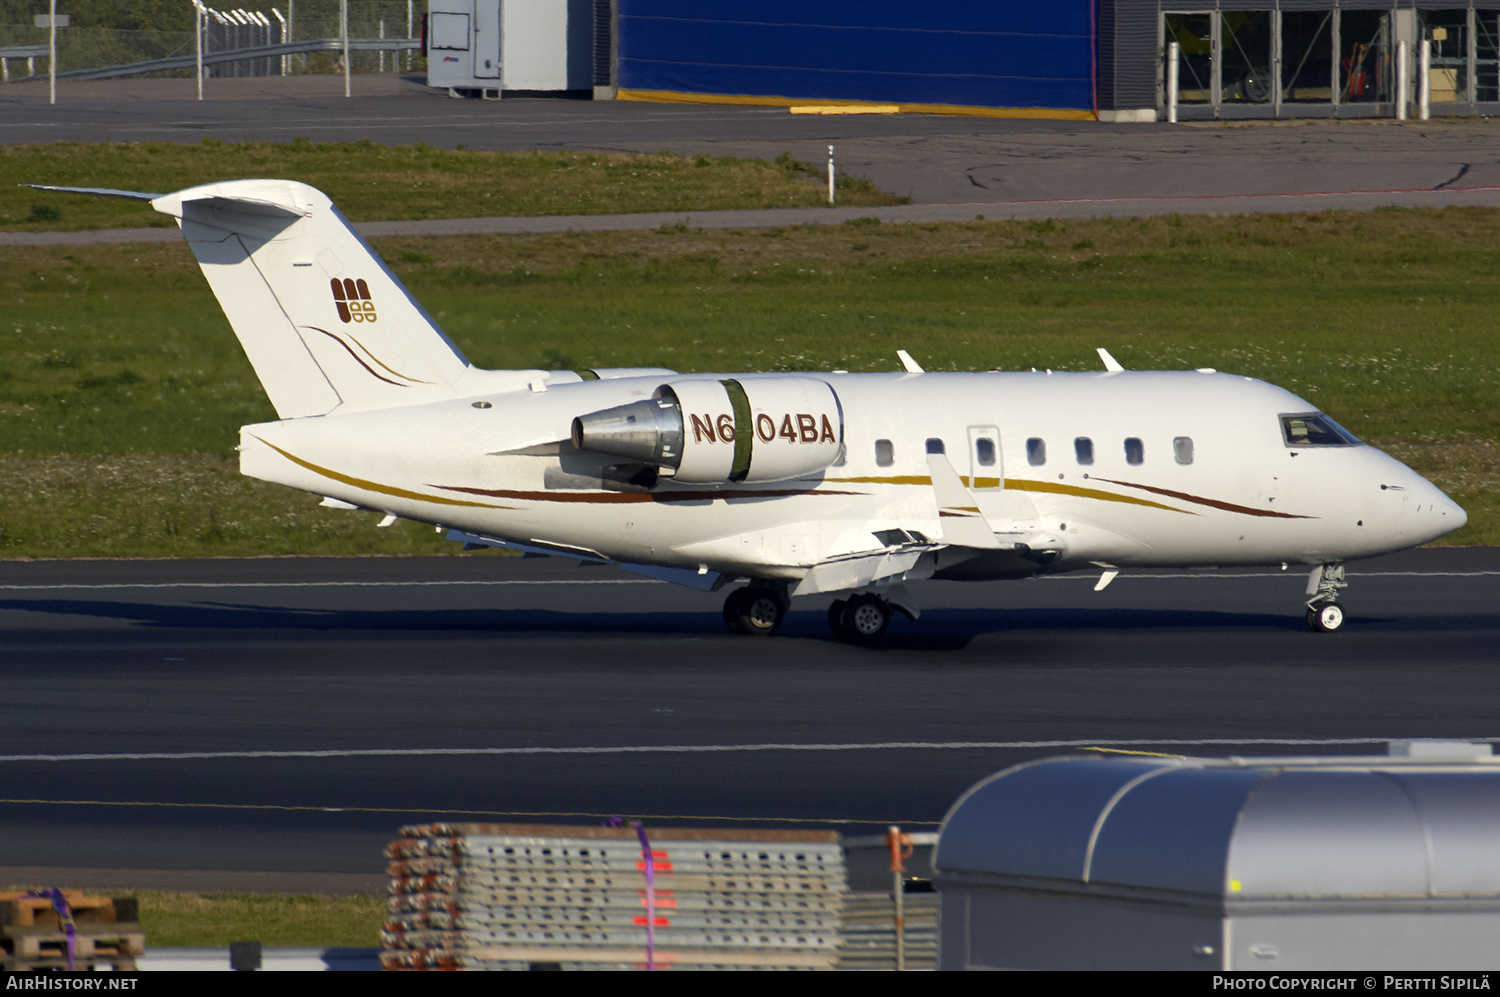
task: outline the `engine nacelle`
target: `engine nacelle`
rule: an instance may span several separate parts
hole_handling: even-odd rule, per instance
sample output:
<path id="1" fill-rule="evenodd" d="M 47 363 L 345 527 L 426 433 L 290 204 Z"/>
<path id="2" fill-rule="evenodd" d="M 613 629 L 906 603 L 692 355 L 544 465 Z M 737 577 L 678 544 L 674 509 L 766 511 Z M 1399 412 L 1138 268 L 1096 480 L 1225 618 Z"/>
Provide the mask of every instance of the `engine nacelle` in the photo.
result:
<path id="1" fill-rule="evenodd" d="M 685 379 L 661 385 L 650 399 L 578 417 L 572 423 L 572 442 L 576 449 L 619 456 L 670 469 L 674 480 L 692 485 L 785 480 L 823 470 L 837 459 L 843 435 L 841 406 L 831 386 L 819 379 L 802 377 L 769 377 L 738 380 Z"/>

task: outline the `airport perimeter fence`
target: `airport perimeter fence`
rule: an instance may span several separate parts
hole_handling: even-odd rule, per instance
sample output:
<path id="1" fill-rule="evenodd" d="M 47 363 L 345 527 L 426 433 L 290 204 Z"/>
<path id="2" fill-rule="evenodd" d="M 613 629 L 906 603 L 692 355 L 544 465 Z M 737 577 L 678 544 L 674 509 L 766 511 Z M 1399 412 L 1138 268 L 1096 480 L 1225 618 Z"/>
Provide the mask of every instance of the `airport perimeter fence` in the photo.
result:
<path id="1" fill-rule="evenodd" d="M 284 0 L 236 5 L 230 0 L 205 3 L 204 56 L 218 58 L 204 65 L 206 78 L 341 73 L 343 55 L 338 46 L 317 45 L 341 38 L 340 0 Z M 179 0 L 182 15 L 158 30 L 75 23 L 57 30 L 57 74 L 59 78 L 162 77 L 191 79 L 194 72 L 193 4 L 188 0 Z M 401 40 L 419 38 L 425 5 L 414 0 L 348 0 L 349 38 L 362 44 L 350 46 L 351 71 L 358 73 L 422 71 L 425 67 L 424 53 L 400 46 Z M 47 77 L 48 29 L 28 23 L 0 23 L 0 83 Z M 68 0 L 58 0 L 58 15 L 68 14 Z M 37 13 L 46 14 L 47 3 L 37 2 Z"/>

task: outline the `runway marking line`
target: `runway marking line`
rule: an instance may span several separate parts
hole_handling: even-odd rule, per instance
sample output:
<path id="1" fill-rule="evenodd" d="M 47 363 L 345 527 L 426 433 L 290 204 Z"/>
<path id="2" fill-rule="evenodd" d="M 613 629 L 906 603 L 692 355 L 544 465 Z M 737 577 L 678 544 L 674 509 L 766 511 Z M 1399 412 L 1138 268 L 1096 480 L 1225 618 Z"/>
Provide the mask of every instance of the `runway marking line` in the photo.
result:
<path id="1" fill-rule="evenodd" d="M 159 760 L 237 758 L 292 758 L 370 756 L 505 754 L 576 754 L 765 751 L 829 751 L 911 749 L 1078 748 L 1082 751 L 1180 759 L 1180 755 L 1131 749 L 1134 745 L 1173 746 L 1251 745 L 1268 746 L 1345 746 L 1386 743 L 1392 738 L 1331 738 L 1309 739 L 1267 738 L 1145 739 L 984 742 L 883 742 L 859 744 L 774 744 L 545 748 L 339 750 L 291 752 L 150 753 L 119 755 L 0 755 L 0 761 Z M 0 798 L 0 805 L 39 805 L 202 809 L 339 813 L 343 812 L 442 815 L 446 816 L 609 819 L 614 814 L 561 811 L 489 811 L 386 807 L 145 801 L 55 800 L 32 798 Z M 918 826 L 936 826 L 940 822 L 903 819 L 740 817 L 721 815 L 641 814 L 638 819 L 654 821 L 742 822 L 852 825 L 856 824 Z M 1500 737 L 1479 737 L 1464 739 L 1484 743 L 1500 742 Z"/>
<path id="2" fill-rule="evenodd" d="M 1137 757 L 1152 757 L 1180 759 L 1188 757 L 1180 754 L 1119 748 L 1099 747 L 1087 747 L 1079 750 L 1099 753 Z"/>
<path id="3" fill-rule="evenodd" d="M 1344 746 L 1385 743 L 1392 738 L 1331 738 L 1309 739 L 1271 738 L 1209 738 L 1201 739 L 1136 739 L 985 742 L 888 742 L 837 744 L 776 744 L 539 748 L 441 749 L 375 749 L 269 752 L 163 753 L 0 756 L 0 761 L 147 760 L 401 756 L 415 755 L 584 754 L 767 751 L 827 751 L 917 749 L 996 749 L 1077 747 L 1083 751 L 1170 758 L 1183 756 L 1157 752 L 1131 750 L 1131 746 L 1211 746 L 1215 745 Z M 54 800 L 31 798 L 0 798 L 0 805 L 39 805 L 201 809 L 265 811 L 382 813 L 443 816 L 608 819 L 615 814 L 560 811 L 488 811 L 385 807 L 144 801 Z M 905 819 L 742 817 L 720 815 L 646 814 L 634 815 L 640 820 L 742 823 L 786 823 L 828 825 L 937 826 L 940 822 Z M 1500 737 L 1477 737 L 1464 740 L 1487 743 L 1500 742 Z"/>
<path id="4" fill-rule="evenodd" d="M 668 584 L 655 579 L 641 578 L 635 579 L 480 580 L 402 581 L 380 581 L 194 582 L 66 584 L 40 584 L 34 585 L 0 584 L 0 591 L 168 589 L 176 588 L 213 589 L 379 587 L 485 586 L 522 585 L 607 585 Z"/>
<path id="5" fill-rule="evenodd" d="M 670 583 L 648 578 L 633 579 L 551 579 L 396 581 L 185 582 L 125 583 L 0 584 L 0 591 L 108 590 L 199 589 L 248 589 L 382 587 L 500 586 L 597 585 L 665 585 Z M 1301 571 L 1272 572 L 1132 573 L 1127 570 L 1121 572 L 1120 580 L 1215 580 L 1277 578 L 1303 578 Z M 1473 571 L 1387 571 L 1351 573 L 1351 577 L 1366 578 L 1397 577 L 1485 577 L 1500 576 L 1500 570 Z M 1064 575 L 1041 576 L 1040 581 L 1097 581 L 1095 573 L 1083 572 Z"/>
<path id="6" fill-rule="evenodd" d="M 269 811 L 385 813 L 442 816 L 554 818 L 567 817 L 606 820 L 624 815 L 605 813 L 555 811 L 500 811 L 375 807 L 175 802 L 153 801 L 57 800 L 16 798 L 12 799 L 0 798 L 0 804 L 89 806 L 102 807 L 181 808 Z M 836 824 L 860 824 L 912 826 L 936 826 L 941 822 L 899 819 L 744 817 L 716 815 L 660 814 L 632 814 L 632 818 L 645 821 L 673 821 L 757 823 Z"/>
<path id="7" fill-rule="evenodd" d="M 1386 737 L 1304 739 L 1276 738 L 1128 739 L 1089 739 L 975 742 L 969 741 L 939 742 L 905 741 L 838 743 L 753 743 L 718 745 L 655 745 L 450 748 L 399 748 L 105 753 L 21 754 L 0 755 L 0 763 L 98 761 L 166 761 L 187 760 L 361 758 L 365 757 L 637 755 L 776 752 L 836 752 L 902 750 L 1002 750 L 1079 748 L 1087 750 L 1146 747 L 1223 746 L 1346 746 L 1383 744 L 1398 738 Z M 1500 742 L 1500 735 L 1462 738 L 1466 740 L 1487 743 Z"/>

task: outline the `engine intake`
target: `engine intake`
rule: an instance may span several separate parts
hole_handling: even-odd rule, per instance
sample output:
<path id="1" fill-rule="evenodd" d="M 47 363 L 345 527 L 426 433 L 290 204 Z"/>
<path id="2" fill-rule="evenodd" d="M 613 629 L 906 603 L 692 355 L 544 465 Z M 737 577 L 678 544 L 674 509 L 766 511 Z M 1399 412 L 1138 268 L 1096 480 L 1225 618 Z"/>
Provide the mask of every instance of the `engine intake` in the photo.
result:
<path id="1" fill-rule="evenodd" d="M 764 377 L 743 380 L 679 380 L 659 386 L 652 398 L 574 418 L 571 443 L 579 450 L 619 456 L 671 470 L 674 481 L 701 484 L 777 481 L 814 473 L 831 465 L 839 453 L 843 436 L 842 413 L 837 396 L 828 383 L 808 377 Z"/>

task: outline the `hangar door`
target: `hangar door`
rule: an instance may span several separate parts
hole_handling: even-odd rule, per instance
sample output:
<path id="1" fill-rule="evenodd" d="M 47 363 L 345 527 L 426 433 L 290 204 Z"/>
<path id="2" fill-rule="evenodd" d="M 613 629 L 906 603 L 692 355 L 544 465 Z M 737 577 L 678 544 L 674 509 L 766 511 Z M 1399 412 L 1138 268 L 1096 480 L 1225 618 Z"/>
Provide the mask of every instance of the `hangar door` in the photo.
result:
<path id="1" fill-rule="evenodd" d="M 1166 46 L 1174 41 L 1179 47 L 1178 78 L 1179 115 L 1184 118 L 1258 116 L 1269 111 L 1274 102 L 1272 11 L 1204 11 L 1180 10 L 1162 12 L 1160 28 L 1164 67 Z M 1239 109 L 1252 109 L 1250 114 L 1235 114 Z"/>
<path id="2" fill-rule="evenodd" d="M 1415 116 L 1419 90 L 1419 55 L 1423 41 L 1431 48 L 1429 91 L 1433 114 L 1491 113 L 1500 98 L 1500 10 L 1452 5 L 1434 9 L 1378 7 L 1373 0 L 1357 0 L 1336 8 L 1330 0 L 1325 10 L 1308 1 L 1293 9 L 1251 10 L 1195 10 L 1187 6 L 1162 11 L 1159 18 L 1158 108 L 1165 108 L 1169 43 L 1178 44 L 1178 115 L 1183 118 L 1330 117 L 1396 116 L 1404 92 L 1407 114 Z M 1405 49 L 1405 78 L 1400 80 L 1401 50 Z"/>

